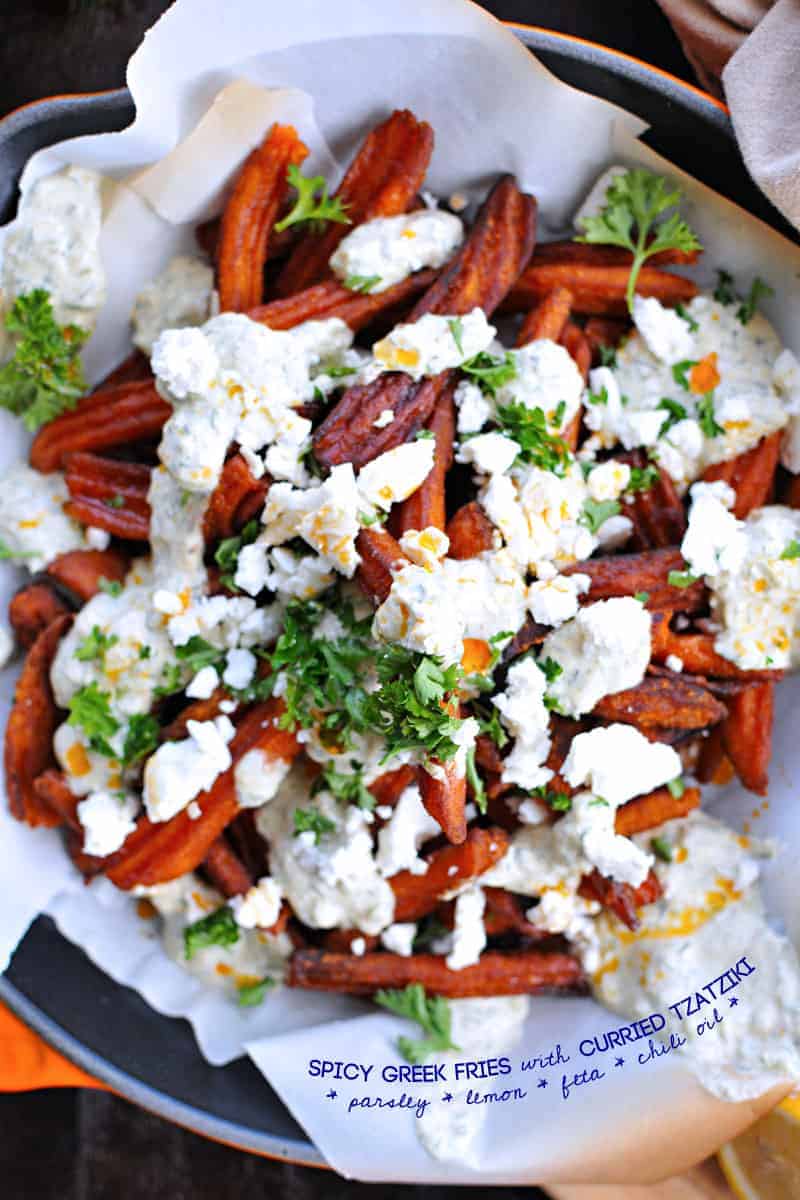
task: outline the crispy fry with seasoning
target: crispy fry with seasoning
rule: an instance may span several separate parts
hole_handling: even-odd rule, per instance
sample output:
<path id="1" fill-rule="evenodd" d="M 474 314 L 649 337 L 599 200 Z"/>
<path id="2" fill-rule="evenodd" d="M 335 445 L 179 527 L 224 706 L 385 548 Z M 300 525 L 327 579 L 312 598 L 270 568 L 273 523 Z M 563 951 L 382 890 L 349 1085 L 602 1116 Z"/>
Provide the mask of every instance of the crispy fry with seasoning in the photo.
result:
<path id="1" fill-rule="evenodd" d="M 61 818 L 41 800 L 34 787 L 35 779 L 54 763 L 53 736 L 61 720 L 50 685 L 50 668 L 60 642 L 72 622 L 71 616 L 65 615 L 57 618 L 40 634 L 29 651 L 16 685 L 14 700 L 6 727 L 4 756 L 6 789 L 12 815 L 32 826 L 61 824 Z"/>
<path id="2" fill-rule="evenodd" d="M 579 893 L 583 898 L 596 901 L 611 912 L 632 931 L 640 925 L 638 910 L 645 905 L 655 902 L 662 894 L 663 890 L 656 874 L 651 870 L 643 883 L 636 888 L 629 884 L 617 882 L 605 877 L 596 868 L 580 882 Z"/>
<path id="3" fill-rule="evenodd" d="M 561 345 L 567 350 L 578 368 L 585 383 L 587 382 L 589 373 L 592 363 L 592 352 L 590 344 L 583 330 L 574 322 L 568 321 L 559 340 Z M 574 435 L 568 434 L 568 444 L 572 450 L 577 444 L 577 437 L 580 421 L 580 411 L 573 419 L 573 425 L 577 419 Z"/>
<path id="4" fill-rule="evenodd" d="M 46 567 L 46 574 L 80 602 L 86 602 L 99 592 L 102 580 L 112 583 L 123 581 L 130 565 L 126 555 L 115 549 L 101 550 L 80 550 L 70 551 L 58 556 Z"/>
<path id="5" fill-rule="evenodd" d="M 234 775 L 235 763 L 250 750 L 259 748 L 269 756 L 291 760 L 300 749 L 294 735 L 278 727 L 276 723 L 281 710 L 280 702 L 269 701 L 255 705 L 243 718 L 229 747 L 233 760 L 231 767 L 218 777 L 210 789 L 195 798 L 201 813 L 194 821 L 185 810 L 166 822 L 154 824 L 146 817 L 140 818 L 136 828 L 119 851 L 106 860 L 106 875 L 118 887 L 125 891 L 137 885 L 148 886 L 173 879 L 199 867 L 214 842 L 238 813 Z"/>
<path id="6" fill-rule="evenodd" d="M 563 334 L 569 320 L 572 304 L 572 295 L 568 288 L 558 286 L 546 295 L 526 316 L 518 332 L 516 345 L 520 347 L 539 339 L 547 339 L 558 342 Z"/>
<path id="7" fill-rule="evenodd" d="M 26 649 L 30 648 L 38 636 L 52 621 L 70 612 L 70 608 L 51 586 L 44 582 L 34 582 L 23 588 L 12 597 L 9 606 L 9 622 L 20 645 Z"/>
<path id="8" fill-rule="evenodd" d="M 94 393 L 80 401 L 77 407 L 45 425 L 34 438 L 30 452 L 30 464 L 38 470 L 47 473 L 62 469 L 69 454 L 79 451 L 100 451 L 157 438 L 172 411 L 171 406 L 159 396 L 152 381 L 123 383 Z"/>
<path id="9" fill-rule="evenodd" d="M 627 315 L 626 290 L 630 272 L 628 266 L 611 266 L 580 263 L 538 263 L 534 261 L 520 276 L 501 307 L 504 312 L 527 311 L 555 288 L 561 286 L 568 288 L 573 294 L 573 312 L 586 316 L 622 317 Z M 652 266 L 646 266 L 641 269 L 636 282 L 636 293 L 641 296 L 658 298 L 666 306 L 674 306 L 679 303 L 686 304 L 697 295 L 698 288 L 691 280 Z"/>
<path id="10" fill-rule="evenodd" d="M 334 194 L 347 214 L 350 224 L 328 222 L 321 233 L 307 232 L 293 249 L 276 282 L 275 293 L 276 297 L 287 297 L 328 278 L 330 274 L 329 261 L 337 246 L 353 226 L 376 218 L 400 215 L 412 207 L 423 184 L 433 149 L 434 135 L 430 125 L 420 121 L 408 110 L 396 110 L 367 136 Z"/>
<path id="11" fill-rule="evenodd" d="M 90 453 L 78 452 L 67 456 L 65 466 L 65 479 L 71 499 L 64 509 L 69 515 L 85 524 L 103 529 L 120 538 L 134 540 L 147 540 L 149 533 L 150 510 L 148 498 L 151 470 L 147 465 L 119 461 Z"/>
<path id="12" fill-rule="evenodd" d="M 721 728 L 722 744 L 739 778 L 747 789 L 761 795 L 766 795 L 768 787 L 768 772 L 771 750 L 774 713 L 774 683 L 764 682 L 747 688 L 729 701 L 729 716 Z"/>
<path id="13" fill-rule="evenodd" d="M 446 523 L 445 491 L 447 474 L 453 462 L 453 446 L 455 435 L 455 409 L 453 399 L 454 385 L 441 392 L 426 427 L 435 437 L 434 465 L 420 487 L 398 506 L 394 531 L 399 535 L 409 530 L 423 530 L 431 526 L 444 531 Z"/>
<path id="14" fill-rule="evenodd" d="M 675 795 L 664 786 L 629 801 L 617 810 L 615 816 L 615 833 L 629 837 L 657 827 L 667 821 L 683 817 L 700 805 L 700 790 L 695 787 L 686 787 L 680 795 Z"/>
<path id="15" fill-rule="evenodd" d="M 395 921 L 402 922 L 416 920 L 432 911 L 441 898 L 464 882 L 482 875 L 506 854 L 510 839 L 505 830 L 494 827 L 487 829 L 474 827 L 469 830 L 465 841 L 458 846 L 448 845 L 425 855 L 429 870 L 422 876 L 405 870 L 392 877 L 389 882 L 395 895 Z"/>
<path id="16" fill-rule="evenodd" d="M 445 528 L 450 543 L 448 553 L 448 557 L 458 560 L 468 559 L 493 548 L 495 539 L 494 528 L 480 506 L 475 500 L 461 506 L 448 521 Z"/>
<path id="17" fill-rule="evenodd" d="M 782 432 L 778 431 L 760 440 L 755 447 L 731 460 L 713 465 L 706 470 L 702 478 L 705 483 L 720 480 L 726 482 L 736 494 L 736 501 L 732 510 L 735 516 L 742 519 L 754 510 L 769 502 L 773 492 L 779 457 Z"/>
<path id="18" fill-rule="evenodd" d="M 533 264 L 576 264 L 601 267 L 620 266 L 630 266 L 632 262 L 632 253 L 622 247 L 587 243 L 570 240 L 558 240 L 556 241 L 537 244 L 532 260 Z M 653 266 L 678 265 L 689 265 L 698 260 L 699 251 L 683 251 L 676 248 L 669 248 L 652 255 L 647 262 Z"/>
<path id="19" fill-rule="evenodd" d="M 427 769 L 420 770 L 418 780 L 422 802 L 427 812 L 440 826 L 448 841 L 455 845 L 463 844 L 467 834 L 465 810 L 467 784 L 465 776 L 459 772 L 454 761 L 441 762 L 437 760 L 430 764 L 436 772 L 435 776 Z"/>
<path id="20" fill-rule="evenodd" d="M 374 796 L 376 807 L 393 807 L 404 790 L 416 781 L 417 773 L 415 768 L 407 764 L 398 768 L 385 772 L 368 785 L 368 791 Z"/>
<path id="21" fill-rule="evenodd" d="M 203 532 L 206 543 L 212 543 L 232 536 L 262 507 L 271 481 L 267 477 L 255 478 L 241 453 L 236 453 L 226 460 L 218 482 L 211 496 L 203 521 Z"/>
<path id="22" fill-rule="evenodd" d="M 643 730 L 663 728 L 692 730 L 701 729 L 719 723 L 727 714 L 727 708 L 705 688 L 678 675 L 674 675 L 670 678 L 647 675 L 640 683 L 631 688 L 603 697 L 595 706 L 591 714 L 608 721 L 632 724 Z"/>
<path id="23" fill-rule="evenodd" d="M 583 603 L 646 592 L 649 596 L 645 606 L 651 611 L 670 612 L 693 612 L 702 608 L 706 602 L 706 587 L 701 579 L 683 589 L 669 584 L 669 572 L 685 570 L 685 563 L 678 548 L 664 548 L 629 554 L 623 554 L 588 560 L 566 568 L 563 572 L 568 575 L 578 572 L 588 574 L 591 580 L 590 590 L 582 598 Z"/>
<path id="24" fill-rule="evenodd" d="M 263 296 L 263 282 L 269 238 L 281 208 L 289 192 L 287 173 L 289 166 L 299 166 L 307 156 L 308 150 L 293 127 L 275 124 L 260 145 L 252 151 L 242 167 L 222 216 L 217 255 L 217 277 L 221 311 L 245 312 L 261 303 Z"/>
<path id="25" fill-rule="evenodd" d="M 414 300 L 428 289 L 437 277 L 436 270 L 426 269 L 415 273 L 384 291 L 371 294 L 351 291 L 334 279 L 328 279 L 283 299 L 278 299 L 251 309 L 247 314 L 250 318 L 275 330 L 287 330 L 305 321 L 340 318 L 355 332 L 385 318 L 398 316 Z"/>
<path id="26" fill-rule="evenodd" d="M 585 990 L 585 978 L 579 961 L 566 953 L 529 951 L 509 953 L 485 951 L 477 964 L 454 971 L 447 968 L 444 958 L 428 954 L 421 954 L 405 957 L 385 952 L 367 953 L 360 957 L 315 950 L 301 950 L 292 956 L 289 966 L 288 986 L 361 995 L 368 995 L 385 988 L 403 988 L 412 983 L 422 984 L 428 994 L 457 998 Z"/>
<path id="27" fill-rule="evenodd" d="M 664 663 L 669 656 L 674 655 L 682 660 L 686 672 L 690 674 L 751 682 L 772 681 L 782 678 L 783 672 L 779 670 L 744 670 L 728 659 L 718 654 L 714 648 L 714 635 L 706 633 L 677 633 L 669 627 L 669 613 L 654 613 L 652 625 L 652 660 L 657 663 Z"/>
<path id="28" fill-rule="evenodd" d="M 382 603 L 388 596 L 391 589 L 393 570 L 409 561 L 394 537 L 383 529 L 361 528 L 356 541 L 356 547 L 361 559 L 356 574 L 356 579 L 360 587 L 377 604 Z"/>
<path id="29" fill-rule="evenodd" d="M 593 357 L 593 365 L 600 365 L 603 358 L 602 350 L 615 350 L 629 330 L 628 322 L 620 319 L 596 317 L 591 317 L 585 322 L 584 333 L 589 343 Z"/>
<path id="30" fill-rule="evenodd" d="M 245 894 L 254 884 L 254 880 L 223 834 L 212 843 L 202 864 L 203 868 L 214 886 L 227 898 Z"/>

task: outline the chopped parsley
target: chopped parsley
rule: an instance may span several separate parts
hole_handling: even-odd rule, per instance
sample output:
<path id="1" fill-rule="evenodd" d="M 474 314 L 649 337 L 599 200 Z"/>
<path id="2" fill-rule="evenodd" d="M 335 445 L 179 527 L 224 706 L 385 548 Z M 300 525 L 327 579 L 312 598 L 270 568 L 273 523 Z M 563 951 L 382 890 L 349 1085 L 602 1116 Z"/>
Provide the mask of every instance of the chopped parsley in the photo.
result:
<path id="1" fill-rule="evenodd" d="M 99 626 L 95 625 L 90 633 L 75 650 L 75 658 L 79 661 L 86 661 L 103 660 L 107 650 L 117 643 L 119 639 L 116 635 L 107 635 L 103 633 Z"/>
<path id="2" fill-rule="evenodd" d="M 287 174 L 288 183 L 296 190 L 295 202 L 289 213 L 280 221 L 274 225 L 275 232 L 280 232 L 300 222 L 312 221 L 317 222 L 330 221 L 345 224 L 352 224 L 351 219 L 346 212 L 346 207 L 337 197 L 329 197 L 327 183 L 323 176 L 304 177 L 297 166 L 293 164 L 288 167 Z"/>
<path id="3" fill-rule="evenodd" d="M 595 795 L 591 800 L 588 801 L 588 807 L 609 807 L 609 803 L 607 799 Z"/>
<path id="4" fill-rule="evenodd" d="M 608 390 L 604 385 L 598 393 L 588 392 L 587 398 L 589 403 L 593 405 L 599 405 L 606 406 L 608 403 Z"/>
<path id="5" fill-rule="evenodd" d="M 206 916 L 185 927 L 183 933 L 185 958 L 190 961 L 198 950 L 213 946 L 227 947 L 239 942 L 240 931 L 231 908 L 225 905 Z"/>
<path id="6" fill-rule="evenodd" d="M 501 749 L 506 745 L 509 739 L 500 719 L 499 710 L 492 705 L 488 706 L 473 700 L 472 705 L 474 715 L 478 721 L 480 727 L 480 731 L 490 737 L 497 747 Z"/>
<path id="7" fill-rule="evenodd" d="M 472 797 L 480 813 L 485 814 L 487 810 L 488 801 L 483 781 L 478 773 L 475 761 L 475 750 L 474 746 L 467 751 L 465 768 L 466 778 L 472 792 Z"/>
<path id="8" fill-rule="evenodd" d="M 633 257 L 626 293 L 628 308 L 632 312 L 637 279 L 642 266 L 653 255 L 669 248 L 687 252 L 701 248 L 696 236 L 677 211 L 670 212 L 682 200 L 679 189 L 670 190 L 665 179 L 639 167 L 614 177 L 606 192 L 604 209 L 597 215 L 584 217 L 580 223 L 585 233 L 576 241 L 619 246 L 632 251 Z"/>
<path id="9" fill-rule="evenodd" d="M 631 468 L 629 481 L 625 490 L 629 493 L 634 493 L 651 489 L 655 484 L 659 482 L 660 474 L 658 467 L 655 464 L 651 463 L 642 468 L 636 467 Z"/>
<path id="10" fill-rule="evenodd" d="M 682 778 L 679 776 L 667 782 L 667 789 L 673 797 L 677 799 L 684 795 L 685 789 L 685 784 Z"/>
<path id="11" fill-rule="evenodd" d="M 60 327 L 55 319 L 49 293 L 43 289 L 35 289 L 16 299 L 5 319 L 5 328 L 16 337 L 13 357 L 0 368 L 0 406 L 21 417 L 26 428 L 32 432 L 61 414 L 74 409 L 86 386 L 79 355 L 88 333 L 76 325 Z"/>
<path id="12" fill-rule="evenodd" d="M 435 434 L 432 430 L 426 429 L 420 429 L 415 435 L 415 441 L 426 440 L 435 440 Z"/>
<path id="13" fill-rule="evenodd" d="M 369 294 L 376 286 L 382 282 L 382 277 L 378 275 L 368 276 L 354 274 L 346 277 L 344 281 L 344 287 L 348 290 L 365 294 Z"/>
<path id="14" fill-rule="evenodd" d="M 330 366 L 322 372 L 333 379 L 346 378 L 357 373 L 357 368 L 352 366 L 338 365 L 340 366 Z"/>
<path id="15" fill-rule="evenodd" d="M 214 554 L 215 563 L 220 567 L 221 571 L 220 583 L 230 591 L 238 591 L 234 581 L 239 554 L 243 546 L 250 544 L 255 541 L 259 531 L 259 522 L 253 519 L 245 525 L 239 534 L 222 540 L 217 547 Z"/>
<path id="16" fill-rule="evenodd" d="M 683 360 L 672 365 L 671 372 L 674 380 L 684 391 L 690 391 L 690 382 L 689 375 L 693 367 L 697 365 L 697 360 Z"/>
<path id="17" fill-rule="evenodd" d="M 118 597 L 122 591 L 122 583 L 115 580 L 109 580 L 103 576 L 98 579 L 98 589 L 103 592 L 113 597 Z"/>
<path id="18" fill-rule="evenodd" d="M 699 328 L 699 324 L 691 315 L 682 303 L 675 304 L 675 311 L 687 324 L 689 326 L 690 332 L 696 332 Z"/>
<path id="19" fill-rule="evenodd" d="M 740 304 L 735 315 L 743 326 L 749 324 L 756 312 L 760 301 L 774 295 L 774 289 L 758 277 L 755 277 L 751 285 L 748 295 Z"/>
<path id="20" fill-rule="evenodd" d="M 733 303 L 737 298 L 734 286 L 734 280 L 732 274 L 724 269 L 717 269 L 717 283 L 713 295 L 715 300 L 721 304 L 727 306 Z"/>
<path id="21" fill-rule="evenodd" d="M 399 645 L 389 645 L 378 650 L 375 664 L 380 685 L 378 690 L 369 694 L 365 707 L 370 727 L 385 737 L 386 745 L 385 762 L 402 750 L 421 751 L 428 757 L 445 761 L 454 757 L 458 748 L 456 737 L 462 724 L 461 718 L 449 714 L 447 703 L 461 677 L 461 667 L 456 664 L 445 667 L 441 660 L 412 652 Z"/>
<path id="22" fill-rule="evenodd" d="M 256 982 L 237 985 L 239 1007 L 256 1007 L 262 1003 L 268 991 L 276 985 L 276 981 L 270 977 L 266 977 Z"/>
<path id="23" fill-rule="evenodd" d="M 585 526 L 594 535 L 608 519 L 620 513 L 621 509 L 620 503 L 616 500 L 595 501 L 589 496 L 584 503 L 582 512 L 579 518 L 579 523 Z"/>
<path id="24" fill-rule="evenodd" d="M 617 348 L 615 347 L 601 344 L 598 348 L 599 356 L 601 365 L 613 368 L 617 366 Z"/>
<path id="25" fill-rule="evenodd" d="M 159 741 L 160 727 L 155 717 L 149 714 L 134 714 L 129 721 L 123 745 L 122 760 L 124 765 L 128 766 L 149 756 L 158 747 Z"/>
<path id="26" fill-rule="evenodd" d="M 104 502 L 107 507 L 114 509 L 119 509 L 125 507 L 125 497 L 118 493 L 113 496 L 105 500 Z"/>
<path id="27" fill-rule="evenodd" d="M 322 835 L 336 831 L 336 823 L 316 809 L 303 809 L 295 808 L 294 813 L 294 836 L 298 836 L 303 833 L 310 832 L 314 835 L 314 844 L 319 844 Z"/>
<path id="28" fill-rule="evenodd" d="M 661 860 L 665 862 L 671 862 L 673 857 L 672 852 L 672 846 L 666 838 L 657 836 L 651 839 L 650 844 L 653 853 Z"/>
<path id="29" fill-rule="evenodd" d="M 353 804 L 362 809 L 371 811 L 375 806 L 375 798 L 364 782 L 363 770 L 358 763 L 352 762 L 352 774 L 347 774 L 337 771 L 332 763 L 326 763 L 313 785 L 311 791 L 312 796 L 322 790 L 327 790 L 339 801 L 348 804 Z"/>
<path id="30" fill-rule="evenodd" d="M 446 999 L 440 996 L 427 996 L 424 987 L 417 982 L 402 989 L 379 990 L 374 997 L 376 1003 L 396 1014 L 419 1024 L 426 1036 L 420 1040 L 402 1036 L 398 1038 L 398 1049 L 405 1059 L 412 1064 L 421 1063 L 431 1054 L 440 1051 L 461 1049 L 452 1042 L 451 1029 L 452 1020 L 450 1007 Z"/>
<path id="31" fill-rule="evenodd" d="M 97 752 L 113 758 L 115 753 L 108 740 L 119 730 L 120 724 L 111 712 L 109 695 L 99 690 L 98 684 L 94 681 L 78 690 L 71 698 L 68 703 L 69 712 L 68 723 L 82 729 L 87 736 L 91 748 Z"/>
<path id="32" fill-rule="evenodd" d="M 565 793 L 558 792 L 554 792 L 548 789 L 546 785 L 542 785 L 533 789 L 531 794 L 535 797 L 543 800 L 553 811 L 562 812 L 570 811 L 572 804 L 571 797 Z"/>
<path id="33" fill-rule="evenodd" d="M 792 539 L 787 545 L 779 556 L 781 560 L 794 560 L 800 558 L 800 541 L 797 539 Z"/>
<path id="34" fill-rule="evenodd" d="M 4 541 L 0 540 L 0 561 L 29 558 L 34 556 L 33 552 L 14 551 Z"/>
<path id="35" fill-rule="evenodd" d="M 456 317 L 448 320 L 448 325 L 459 354 L 464 355 L 464 351 L 462 338 L 463 334 L 463 323 L 460 317 Z"/>
<path id="36" fill-rule="evenodd" d="M 634 598 L 642 604 L 646 605 L 649 599 L 649 593 L 645 591 L 642 591 L 635 593 Z"/>
<path id="37" fill-rule="evenodd" d="M 521 448 L 516 461 L 529 464 L 562 476 L 571 457 L 566 443 L 559 437 L 549 432 L 545 412 L 539 407 L 529 408 L 523 403 L 513 402 L 497 408 L 497 420 L 503 432 L 518 443 Z"/>
<path id="38" fill-rule="evenodd" d="M 206 640 L 198 635 L 193 635 L 185 644 L 175 647 L 175 654 L 181 664 L 194 674 L 207 666 L 219 666 L 224 656 L 224 652 L 213 646 Z"/>
<path id="39" fill-rule="evenodd" d="M 682 590 L 688 588 L 700 578 L 687 569 L 686 571 L 681 571 L 673 570 L 668 573 L 668 584 Z"/>
<path id="40" fill-rule="evenodd" d="M 517 374 L 517 369 L 514 357 L 510 351 L 506 351 L 504 357 L 498 357 L 482 351 L 462 363 L 459 369 L 474 380 L 484 392 L 494 397 L 499 389 L 515 378 Z"/>
<path id="41" fill-rule="evenodd" d="M 556 661 L 549 656 L 543 659 L 537 659 L 537 665 L 549 683 L 554 681 L 563 674 L 563 667 Z"/>
<path id="42" fill-rule="evenodd" d="M 660 427 L 658 436 L 662 437 L 677 423 L 687 418 L 687 410 L 682 404 L 668 397 L 664 397 L 659 402 L 657 409 L 666 411 L 668 415 Z"/>
<path id="43" fill-rule="evenodd" d="M 697 418 L 703 434 L 710 439 L 724 434 L 724 429 L 716 420 L 712 393 L 708 393 L 697 402 Z"/>

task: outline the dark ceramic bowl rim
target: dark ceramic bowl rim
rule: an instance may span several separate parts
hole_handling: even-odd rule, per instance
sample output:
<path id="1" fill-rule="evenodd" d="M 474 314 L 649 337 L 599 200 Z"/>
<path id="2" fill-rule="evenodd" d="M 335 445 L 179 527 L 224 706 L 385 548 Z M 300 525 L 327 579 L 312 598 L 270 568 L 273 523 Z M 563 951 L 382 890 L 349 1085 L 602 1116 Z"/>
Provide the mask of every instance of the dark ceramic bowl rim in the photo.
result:
<path id="1" fill-rule="evenodd" d="M 298 1136 L 278 1135 L 204 1109 L 201 1096 L 192 1104 L 171 1095 L 167 1086 L 155 1086 L 136 1076 L 135 1070 L 148 1071 L 132 1060 L 124 1070 L 93 1049 L 68 1028 L 70 1013 L 62 1014 L 63 1025 L 26 993 L 25 974 L 13 965 L 0 980 L 0 1000 L 72 1062 L 122 1096 L 164 1118 L 220 1142 L 266 1156 L 316 1166 L 326 1166 L 324 1159 L 298 1127 Z M 670 112 L 679 112 L 729 154 L 736 145 L 725 105 L 699 89 L 634 58 L 587 41 L 535 27 L 510 24 L 510 28 L 558 74 L 584 70 L 594 82 L 579 85 L 634 110 L 656 128 L 659 117 L 668 125 Z M 10 209 L 21 169 L 32 152 L 63 137 L 64 121 L 75 134 L 122 129 L 133 118 L 133 105 L 127 88 L 99 93 L 50 97 L 21 107 L 0 121 L 0 187 L 0 208 Z M 736 198 L 748 207 L 758 208 L 766 220 L 786 233 L 785 223 L 755 191 L 739 159 Z M 39 918 L 30 937 L 45 932 L 51 946 L 66 942 L 47 919 Z M 29 965 L 28 988 L 31 976 L 48 975 L 47 963 L 37 960 Z M 73 969 L 89 975 L 94 968 L 80 952 Z M 112 983 L 109 988 L 127 996 L 132 994 Z M 170 1018 L 155 1015 L 158 1022 L 178 1024 Z M 254 1084 L 264 1089 L 264 1081 L 254 1073 Z M 13 150 L 3 163 L 3 150 L 10 145 Z M 677 153 L 672 156 L 684 165 Z"/>

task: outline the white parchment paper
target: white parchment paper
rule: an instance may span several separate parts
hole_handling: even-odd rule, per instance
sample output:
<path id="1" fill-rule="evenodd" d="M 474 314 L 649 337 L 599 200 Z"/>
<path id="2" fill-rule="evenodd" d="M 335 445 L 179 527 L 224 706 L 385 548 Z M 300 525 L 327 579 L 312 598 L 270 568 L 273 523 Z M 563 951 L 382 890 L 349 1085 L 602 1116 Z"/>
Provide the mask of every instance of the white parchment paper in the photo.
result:
<path id="1" fill-rule="evenodd" d="M 787 343 L 800 353 L 800 251 L 768 228 L 659 159 L 636 140 L 643 126 L 632 116 L 556 82 L 509 32 L 466 0 L 341 0 L 334 6 L 307 0 L 280 7 L 257 0 L 179 0 L 152 29 L 129 64 L 128 78 L 138 112 L 128 131 L 64 142 L 34 156 L 26 169 L 22 188 L 67 162 L 96 167 L 109 177 L 102 241 L 110 295 L 86 354 L 89 376 L 96 379 L 122 358 L 129 349 L 128 318 L 135 293 L 179 250 L 192 250 L 192 225 L 218 210 L 227 182 L 273 120 L 293 122 L 313 152 L 308 165 L 335 180 L 366 130 L 396 107 L 409 107 L 436 129 L 436 148 L 427 186 L 436 193 L 483 188 L 501 171 L 512 171 L 540 200 L 540 235 L 561 231 L 596 175 L 613 161 L 654 166 L 677 179 L 688 197 L 688 216 L 708 250 L 698 278 L 707 284 L 717 263 L 739 274 L 746 285 L 757 271 L 775 287 L 777 297 L 765 307 Z M 311 1057 L 399 1063 L 393 1042 L 404 1023 L 348 1000 L 301 993 L 274 995 L 260 1009 L 241 1011 L 170 962 L 130 902 L 104 881 L 85 889 L 63 851 L 57 833 L 26 830 L 1 809 L 0 883 L 5 900 L 0 928 L 0 963 L 6 962 L 29 923 L 40 911 L 51 911 L 61 930 L 115 979 L 136 988 L 159 1012 L 190 1019 L 203 1054 L 215 1064 L 248 1052 L 334 1167 L 345 1175 L 366 1179 L 497 1183 L 570 1178 L 616 1179 L 639 1171 L 640 1151 L 668 1136 L 688 1146 L 704 1122 L 724 1121 L 725 1106 L 709 1097 L 674 1057 L 604 1079 L 601 1092 L 586 1087 L 564 1104 L 527 1072 L 502 1081 L 527 1092 L 524 1104 L 490 1110 L 471 1162 L 436 1164 L 418 1142 L 412 1113 L 368 1110 L 346 1115 L 347 1087 L 332 1100 L 306 1070 Z M 767 870 L 766 891 L 773 915 L 800 938 L 786 863 L 800 851 L 800 830 L 792 812 L 791 781 L 797 755 L 790 728 L 800 691 L 797 682 L 782 687 L 770 800 L 753 832 L 780 836 L 789 849 Z M 530 1056 L 619 1024 L 591 1000 L 537 998 L 514 1058 Z M 27 440 L 14 420 L 0 412 L 0 469 L 24 454 Z M 754 799 L 736 790 L 718 803 L 733 824 L 750 817 Z M 0 719 L 5 719 L 17 670 L 13 665 L 0 675 Z M 5 563 L 0 565 L 0 606 L 18 584 L 20 573 Z"/>

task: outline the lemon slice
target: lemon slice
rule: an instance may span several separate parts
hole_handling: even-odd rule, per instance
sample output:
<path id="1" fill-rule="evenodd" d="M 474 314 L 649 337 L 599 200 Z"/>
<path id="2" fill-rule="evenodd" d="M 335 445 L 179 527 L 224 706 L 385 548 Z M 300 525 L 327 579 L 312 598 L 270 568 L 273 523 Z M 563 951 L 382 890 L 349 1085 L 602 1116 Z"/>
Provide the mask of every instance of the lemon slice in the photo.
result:
<path id="1" fill-rule="evenodd" d="M 730 1187 L 740 1200 L 788 1200 L 800 1196 L 800 1105 L 796 1099 L 789 1099 L 719 1151 L 718 1159 Z"/>

